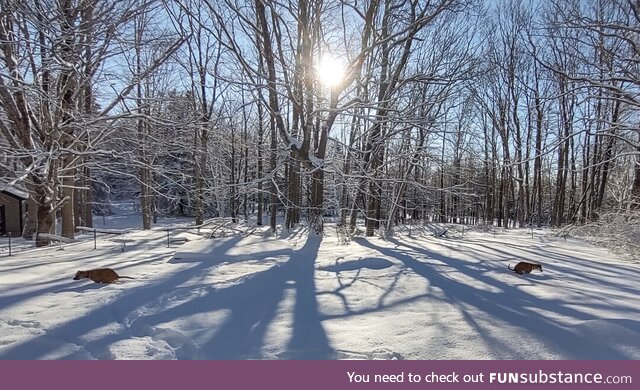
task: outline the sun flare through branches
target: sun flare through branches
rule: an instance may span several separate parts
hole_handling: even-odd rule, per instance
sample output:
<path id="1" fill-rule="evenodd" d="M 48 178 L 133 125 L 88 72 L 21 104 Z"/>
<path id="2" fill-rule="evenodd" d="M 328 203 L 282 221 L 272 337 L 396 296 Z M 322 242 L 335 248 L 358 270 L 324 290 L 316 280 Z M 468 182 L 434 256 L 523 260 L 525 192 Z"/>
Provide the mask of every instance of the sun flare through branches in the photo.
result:
<path id="1" fill-rule="evenodd" d="M 345 65 L 341 60 L 330 54 L 325 54 L 317 65 L 316 69 L 319 81 L 324 85 L 328 87 L 333 88 L 339 85 L 343 81 L 345 73 Z"/>

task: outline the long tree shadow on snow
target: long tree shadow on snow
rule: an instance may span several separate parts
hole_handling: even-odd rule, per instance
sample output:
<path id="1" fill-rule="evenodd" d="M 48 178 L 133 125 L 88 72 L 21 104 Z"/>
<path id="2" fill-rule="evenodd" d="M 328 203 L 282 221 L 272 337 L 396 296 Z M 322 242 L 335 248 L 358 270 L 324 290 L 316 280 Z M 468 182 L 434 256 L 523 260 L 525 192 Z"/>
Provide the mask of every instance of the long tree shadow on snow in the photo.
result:
<path id="1" fill-rule="evenodd" d="M 85 340 L 84 336 L 95 330 L 108 325 L 118 320 L 125 315 L 156 301 L 158 297 L 175 289 L 179 289 L 181 284 L 188 282 L 193 276 L 205 271 L 209 264 L 201 263 L 191 268 L 179 271 L 156 283 L 145 285 L 140 285 L 124 291 L 111 302 L 104 304 L 99 304 L 85 315 L 75 318 L 56 327 L 47 329 L 47 332 L 11 346 L 0 355 L 1 359 L 13 359 L 26 360 L 41 359 L 50 354 L 60 344 L 59 340 L 71 344 L 82 345 L 95 359 L 110 359 L 111 357 L 107 351 L 110 344 L 133 336 L 130 332 L 119 332 L 96 338 L 89 341 Z M 216 247 L 222 252 L 226 252 L 240 241 L 239 237 L 227 240 Z M 82 352 L 71 352 L 63 357 L 67 359 L 85 359 L 86 355 Z"/>
<path id="2" fill-rule="evenodd" d="M 445 239 L 438 240 L 437 244 L 448 249 L 477 256 L 477 252 L 485 252 L 489 254 L 499 255 L 513 262 L 522 261 L 532 261 L 542 263 L 546 270 L 554 270 L 563 275 L 569 275 L 585 282 L 614 288 L 619 291 L 634 295 L 638 295 L 638 289 L 630 288 L 619 283 L 615 283 L 594 274 L 593 269 L 602 275 L 606 275 L 617 279 L 624 275 L 636 275 L 636 279 L 640 279 L 637 267 L 622 263 L 600 262 L 580 258 L 580 253 L 562 253 L 544 243 L 536 242 L 521 245 L 510 242 L 501 243 L 505 248 L 498 247 L 495 242 L 476 238 L 476 239 L 464 241 L 472 246 L 460 247 L 453 246 Z M 514 248 L 526 254 L 526 257 L 515 257 L 509 248 Z M 533 274 L 532 278 L 538 278 L 541 276 Z"/>
<path id="3" fill-rule="evenodd" d="M 81 292 L 92 289 L 106 287 L 101 285 L 87 284 L 86 286 L 79 284 L 84 282 L 72 281 L 73 273 L 63 274 L 56 273 L 54 277 L 37 282 L 33 282 L 29 284 L 29 288 L 25 291 L 21 291 L 16 293 L 12 291 L 12 286 L 10 285 L 5 289 L 0 290 L 0 310 L 10 306 L 22 304 L 29 299 L 48 294 L 56 294 L 68 292 Z M 123 270 L 145 264 L 157 262 L 167 257 L 166 253 L 161 255 L 150 255 L 131 261 L 126 265 L 122 265 L 121 261 L 101 262 L 100 267 L 116 267 L 119 272 Z M 63 261 L 65 263 L 71 263 L 84 257 L 77 258 Z M 88 268 L 92 268 L 87 265 L 77 267 L 74 269 Z M 84 288 L 89 286 L 94 286 L 91 288 Z"/>
<path id="4" fill-rule="evenodd" d="M 221 259 L 195 262 L 193 267 L 179 271 L 157 283 L 135 286 L 115 298 L 112 302 L 98 306 L 84 316 L 73 319 L 40 335 L 12 346 L 1 354 L 0 358 L 25 360 L 40 359 L 51 354 L 62 342 L 84 346 L 84 350 L 69 353 L 63 358 L 72 359 L 87 359 L 85 351 L 96 359 L 111 359 L 109 345 L 134 337 L 147 337 L 163 339 L 175 349 L 177 359 L 234 359 L 261 358 L 260 351 L 264 344 L 265 333 L 275 314 L 286 289 L 295 288 L 295 298 L 292 333 L 285 350 L 278 357 L 288 359 L 332 359 L 335 355 L 320 321 L 315 292 L 314 265 L 321 239 L 312 236 L 300 250 L 287 249 L 257 253 L 252 258 L 257 261 L 271 257 L 286 256 L 290 259 L 264 271 L 255 273 L 236 284 L 217 289 L 213 286 L 205 286 L 206 293 L 167 309 L 160 308 L 157 312 L 132 318 L 127 317 L 137 310 L 162 304 L 162 297 L 172 293 L 187 292 L 194 287 L 187 286 L 199 275 L 206 275 L 211 268 L 220 263 Z M 216 310 L 226 310 L 230 313 L 214 331 L 212 337 L 195 346 L 187 337 L 172 329 L 163 330 L 162 325 L 168 321 Z M 224 262 L 245 261 L 247 256 L 231 256 L 226 253 L 238 244 L 242 237 L 234 237 L 211 249 L 217 254 L 224 254 Z M 127 329 L 87 340 L 86 336 L 95 330 L 115 322 L 121 320 Z"/>
<path id="5" fill-rule="evenodd" d="M 281 352 L 277 357 L 287 359 L 332 359 L 335 355 L 320 321 L 317 305 L 314 276 L 314 264 L 320 244 L 320 238 L 311 236 L 299 250 L 287 250 L 288 260 L 264 271 L 258 272 L 245 279 L 241 283 L 221 288 L 210 287 L 202 297 L 190 300 L 170 309 L 140 319 L 150 326 L 159 326 L 173 319 L 192 315 L 196 313 L 229 310 L 228 315 L 209 340 L 201 344 L 195 356 L 199 359 L 234 359 L 261 358 L 267 330 L 274 317 L 287 289 L 293 289 L 295 293 L 295 302 L 293 312 L 293 329 L 286 350 Z"/>
<path id="6" fill-rule="evenodd" d="M 474 308 L 493 317 L 496 324 L 503 324 L 520 328 L 527 337 L 538 339 L 563 358 L 580 359 L 630 359 L 626 352 L 609 344 L 607 340 L 595 338 L 590 334 L 569 328 L 553 319 L 553 316 L 541 314 L 539 309 L 569 317 L 578 321 L 593 320 L 593 316 L 572 308 L 561 300 L 540 298 L 509 284 L 492 278 L 472 267 L 468 262 L 454 259 L 420 247 L 411 246 L 393 239 L 387 240 L 398 247 L 394 249 L 378 246 L 367 240 L 355 240 L 360 245 L 367 247 L 391 258 L 396 259 L 419 275 L 426 279 L 432 286 L 440 288 L 451 304 L 458 307 L 466 320 L 496 353 L 518 358 L 516 349 L 492 335 L 469 313 L 469 309 Z M 442 273 L 438 266 L 416 260 L 407 252 L 413 252 L 421 256 L 434 259 L 454 268 L 461 273 L 498 288 L 500 292 L 493 292 L 460 282 Z M 627 320 L 617 322 L 632 333 L 640 334 L 640 322 Z M 405 246 L 408 250 L 397 249 Z"/>

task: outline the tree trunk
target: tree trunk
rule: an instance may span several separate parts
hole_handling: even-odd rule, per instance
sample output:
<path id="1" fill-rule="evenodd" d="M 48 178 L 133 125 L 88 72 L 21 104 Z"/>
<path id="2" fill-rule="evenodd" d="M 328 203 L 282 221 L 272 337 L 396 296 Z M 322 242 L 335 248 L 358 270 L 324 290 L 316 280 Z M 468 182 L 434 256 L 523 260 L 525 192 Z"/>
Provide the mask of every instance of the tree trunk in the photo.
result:
<path id="1" fill-rule="evenodd" d="M 270 119 L 271 134 L 270 153 L 270 169 L 274 176 L 271 180 L 270 189 L 270 227 L 272 232 L 276 233 L 277 222 L 277 218 L 278 198 L 276 182 L 277 177 L 275 176 L 277 160 L 277 137 L 276 130 L 275 121 L 272 116 Z"/>
<path id="2" fill-rule="evenodd" d="M 349 205 L 356 204 L 349 199 L 348 193 L 349 191 L 347 181 L 351 173 L 352 155 L 351 150 L 353 147 L 356 139 L 357 131 L 360 122 L 358 115 L 353 115 L 350 130 L 349 142 L 345 152 L 345 160 L 343 170 L 343 179 L 344 181 L 342 189 L 341 204 L 341 209 L 340 224 L 345 227 L 346 223 L 347 215 L 349 209 Z M 357 95 L 359 95 L 359 87 L 358 89 Z"/>
<path id="3" fill-rule="evenodd" d="M 636 149 L 636 154 L 634 157 L 635 164 L 634 171 L 634 179 L 632 189 L 632 196 L 636 199 L 632 199 L 632 203 L 636 209 L 640 207 L 640 131 L 638 131 L 638 145 L 639 145 Z"/>
<path id="4" fill-rule="evenodd" d="M 300 219 L 301 196 L 300 179 L 300 162 L 293 158 L 291 158 L 288 167 L 288 187 L 289 185 L 287 204 L 287 216 L 285 225 L 287 229 L 290 229 L 299 223 Z"/>
<path id="5" fill-rule="evenodd" d="M 37 219 L 36 242 L 36 247 L 49 246 L 50 240 L 39 235 L 44 233 L 49 234 L 53 233 L 55 222 L 55 217 L 53 208 L 54 192 L 51 188 L 52 186 L 48 184 L 47 179 L 40 177 L 36 174 L 32 174 L 32 178 L 34 185 L 32 192 L 37 205 Z"/>
<path id="6" fill-rule="evenodd" d="M 257 226 L 263 226 L 263 211 L 264 205 L 263 182 L 263 133 L 264 135 L 263 110 L 262 103 L 258 102 L 258 118 L 257 163 L 257 176 L 258 180 L 257 187 L 257 218 L 256 222 Z"/>
<path id="7" fill-rule="evenodd" d="M 152 206 L 152 197 L 150 189 L 150 179 L 151 173 L 149 168 L 146 164 L 145 160 L 142 162 L 146 165 L 140 168 L 139 176 L 140 178 L 140 201 L 142 217 L 143 227 L 144 230 L 151 230 L 153 213 Z"/>
<path id="8" fill-rule="evenodd" d="M 32 240 L 35 238 L 34 235 L 36 233 L 37 229 L 38 215 L 37 217 L 38 205 L 34 199 L 34 195 L 30 194 L 29 198 L 27 201 L 27 209 L 25 225 L 23 230 L 22 237 L 26 240 Z"/>
<path id="9" fill-rule="evenodd" d="M 611 160 L 616 139 L 615 136 L 611 136 L 608 140 L 603 156 L 602 175 L 597 195 L 597 208 L 601 207 L 604 201 L 606 186 L 608 181 L 608 177 L 611 165 Z M 614 124 L 610 132 L 615 135 L 619 118 L 619 113 L 621 101 L 617 100 L 613 103 L 614 105 L 611 119 L 611 123 Z"/>
<path id="10" fill-rule="evenodd" d="M 312 173 L 311 182 L 311 196 L 310 219 L 309 225 L 312 231 L 319 235 L 323 234 L 323 222 L 324 200 L 324 170 L 318 169 Z"/>
<path id="11" fill-rule="evenodd" d="M 85 210 L 84 212 L 86 206 L 85 201 L 85 192 L 83 189 L 85 185 L 84 168 L 80 167 L 77 171 L 75 183 L 74 194 L 74 224 L 76 227 L 80 226 L 84 226 Z"/>
<path id="12" fill-rule="evenodd" d="M 85 185 L 87 188 L 84 192 L 84 222 L 85 226 L 89 227 L 93 227 L 93 193 L 92 188 L 91 172 L 89 167 L 85 167 L 84 170 Z"/>
<path id="13" fill-rule="evenodd" d="M 233 125 L 231 128 L 231 161 L 230 165 L 231 169 L 230 184 L 230 206 L 232 223 L 238 223 L 237 216 L 236 181 L 236 160 L 235 156 L 236 152 L 235 139 L 235 131 Z"/>
<path id="14" fill-rule="evenodd" d="M 64 204 L 61 209 L 62 228 L 61 235 L 64 237 L 72 239 L 75 238 L 75 223 L 74 210 L 75 202 L 74 198 L 75 192 L 74 188 L 75 184 L 75 175 L 76 169 L 71 167 L 70 158 L 64 158 L 63 165 L 68 168 L 64 170 L 62 181 L 62 191 Z"/>
<path id="15" fill-rule="evenodd" d="M 195 225 L 201 225 L 204 221 L 204 189 L 203 166 L 203 159 L 206 159 L 207 154 L 206 149 L 202 143 L 206 140 L 206 130 L 196 126 L 194 137 L 194 150 L 193 154 L 194 162 L 194 174 L 195 196 L 194 203 Z"/>
<path id="16" fill-rule="evenodd" d="M 542 200 L 543 196 L 542 191 L 543 191 L 542 184 L 542 146 L 543 114 L 543 110 L 541 100 L 538 94 L 538 88 L 536 83 L 536 96 L 535 100 L 536 116 L 536 126 L 535 151 L 536 155 L 534 161 L 534 185 L 533 183 L 535 198 L 534 200 L 535 208 L 534 212 L 537 216 L 537 227 L 540 228 L 542 221 Z"/>
<path id="17" fill-rule="evenodd" d="M 150 163 L 147 150 L 148 130 L 148 123 L 145 118 L 140 118 L 138 121 L 138 137 L 139 145 L 138 149 L 140 162 L 139 173 L 140 191 L 140 195 L 139 199 L 140 203 L 143 228 L 145 230 L 151 230 L 153 213 L 153 196 L 151 193 L 151 172 Z"/>

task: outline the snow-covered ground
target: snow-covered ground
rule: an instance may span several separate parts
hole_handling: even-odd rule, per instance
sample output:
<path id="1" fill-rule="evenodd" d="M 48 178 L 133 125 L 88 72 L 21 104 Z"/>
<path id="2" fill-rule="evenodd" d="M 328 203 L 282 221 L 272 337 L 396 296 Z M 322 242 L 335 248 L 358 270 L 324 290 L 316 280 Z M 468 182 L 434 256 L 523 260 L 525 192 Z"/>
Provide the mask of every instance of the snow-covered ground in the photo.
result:
<path id="1" fill-rule="evenodd" d="M 555 359 L 640 359 L 640 264 L 623 261 L 582 241 L 537 235 L 532 239 L 528 230 L 491 233 L 472 232 L 437 239 L 425 229 L 383 238 L 356 238 L 345 246 L 334 225 L 326 224 L 326 237 L 308 239 L 304 229 L 274 238 L 262 228 L 217 229 L 213 239 L 187 231 L 177 234 L 189 241 L 167 247 L 165 226 L 187 225 L 187 220 L 165 219 L 152 231 L 135 230 L 119 238 L 127 238 L 125 252 L 116 237 L 100 236 L 95 250 L 90 236 L 59 248 L 23 249 L 11 258 L 0 252 L 0 359 Z M 136 277 L 109 286 L 71 280 L 77 270 L 111 266 L 122 275 Z M 508 270 L 506 265 L 522 260 L 541 262 L 545 272 L 519 276 Z M 106 217 L 104 228 L 140 227 L 137 218 L 124 214 Z"/>

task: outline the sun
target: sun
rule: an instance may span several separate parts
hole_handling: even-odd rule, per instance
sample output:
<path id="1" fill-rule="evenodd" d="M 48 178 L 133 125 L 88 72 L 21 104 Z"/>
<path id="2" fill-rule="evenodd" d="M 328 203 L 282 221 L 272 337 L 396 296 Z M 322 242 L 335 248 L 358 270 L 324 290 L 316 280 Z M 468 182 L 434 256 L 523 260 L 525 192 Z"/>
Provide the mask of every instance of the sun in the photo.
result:
<path id="1" fill-rule="evenodd" d="M 330 55 L 324 55 L 316 67 L 319 81 L 324 85 L 331 88 L 338 86 L 343 80 L 345 72 L 345 67 L 343 62 L 334 56 Z"/>

